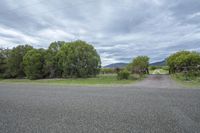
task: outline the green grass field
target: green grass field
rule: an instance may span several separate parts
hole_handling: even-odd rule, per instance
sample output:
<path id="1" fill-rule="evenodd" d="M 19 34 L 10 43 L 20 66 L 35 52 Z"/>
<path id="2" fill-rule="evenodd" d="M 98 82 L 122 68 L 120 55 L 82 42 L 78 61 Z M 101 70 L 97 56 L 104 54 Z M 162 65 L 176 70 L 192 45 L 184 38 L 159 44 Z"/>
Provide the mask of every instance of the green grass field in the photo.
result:
<path id="1" fill-rule="evenodd" d="M 182 74 L 173 74 L 175 75 L 171 75 L 172 79 L 173 79 L 178 83 L 184 86 L 189 87 L 193 87 L 191 88 L 195 87 L 193 88 L 197 87 L 200 88 L 200 77 L 194 77 L 190 78 L 192 77 L 187 77 Z"/>
<path id="2" fill-rule="evenodd" d="M 148 73 L 153 74 L 168 74 L 170 73 L 166 70 L 162 69 L 156 69 L 154 70 L 150 70 L 150 72 Z"/>
<path id="3" fill-rule="evenodd" d="M 1 78 L 0 83 L 20 83 L 24 84 L 25 83 L 40 84 L 44 84 L 61 85 L 94 85 L 124 85 L 133 83 L 141 79 L 142 79 L 137 76 L 133 76 L 133 74 L 130 79 L 126 80 L 118 80 L 116 76 L 116 74 L 107 74 L 105 75 L 98 75 L 97 77 L 91 78 L 78 78 L 60 79 L 41 79 L 37 80 L 21 79 L 2 79 Z"/>

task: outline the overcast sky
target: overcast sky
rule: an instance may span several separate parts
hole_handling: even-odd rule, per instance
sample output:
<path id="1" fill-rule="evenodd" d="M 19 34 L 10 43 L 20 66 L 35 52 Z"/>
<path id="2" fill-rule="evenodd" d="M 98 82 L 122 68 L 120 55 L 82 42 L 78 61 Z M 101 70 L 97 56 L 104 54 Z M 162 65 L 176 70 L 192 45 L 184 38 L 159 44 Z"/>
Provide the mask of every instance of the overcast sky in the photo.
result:
<path id="1" fill-rule="evenodd" d="M 134 57 L 140 55 L 147 55 L 151 58 L 151 62 L 159 61 L 164 59 L 170 54 L 179 50 L 193 50 L 200 51 L 200 0 L 0 0 L 0 47 L 7 48 L 11 48 L 17 45 L 27 43 L 37 48 L 42 47 L 47 48 L 51 41 L 71 41 L 81 39 L 91 43 L 97 50 L 101 57 L 103 65 L 119 62 L 129 62 Z"/>

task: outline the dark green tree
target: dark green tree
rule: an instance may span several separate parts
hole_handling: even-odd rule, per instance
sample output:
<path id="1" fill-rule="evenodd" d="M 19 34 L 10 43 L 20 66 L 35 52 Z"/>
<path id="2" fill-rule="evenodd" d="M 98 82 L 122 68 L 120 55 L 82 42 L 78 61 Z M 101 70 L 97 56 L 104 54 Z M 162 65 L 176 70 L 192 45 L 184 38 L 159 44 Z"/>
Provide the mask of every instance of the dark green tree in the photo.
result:
<path id="1" fill-rule="evenodd" d="M 24 56 L 23 60 L 25 75 L 26 73 L 27 78 L 32 79 L 39 79 L 44 77 L 44 65 L 45 59 L 44 61 L 45 50 L 41 49 L 37 50 L 39 49 L 35 49 L 28 51 L 26 55 Z"/>
<path id="2" fill-rule="evenodd" d="M 49 47 L 46 52 L 45 57 L 45 75 L 50 78 L 61 77 L 62 75 L 62 70 L 59 66 L 59 58 L 58 53 L 60 50 L 61 46 L 65 44 L 65 42 L 57 41 L 59 42 L 55 42 L 51 43 Z"/>
<path id="3" fill-rule="evenodd" d="M 78 41 L 66 43 L 62 46 L 60 51 L 58 55 L 59 55 L 60 59 L 59 58 L 59 63 L 62 67 L 63 73 L 63 77 L 87 77 L 94 76 L 99 73 L 101 65 L 101 62 L 100 57 L 92 45 L 90 45 L 83 41 L 78 40 Z"/>
<path id="4" fill-rule="evenodd" d="M 4 49 L 0 48 L 0 78 L 2 78 L 6 76 L 7 66 L 8 52 L 9 50 L 8 49 Z"/>
<path id="5" fill-rule="evenodd" d="M 132 62 L 133 63 L 129 63 L 131 64 L 127 66 L 129 70 L 133 73 L 144 74 L 148 74 L 149 72 L 148 68 L 149 66 L 149 57 L 145 56 L 139 56 L 135 58 L 134 58 Z"/>
<path id="6" fill-rule="evenodd" d="M 28 45 L 20 45 L 16 47 L 14 47 L 11 51 L 10 49 L 9 54 L 7 62 L 8 69 L 7 71 L 13 79 L 14 78 L 19 77 L 23 77 L 25 76 L 23 63 L 23 58 L 26 53 L 30 50 L 34 48 L 33 47 Z"/>

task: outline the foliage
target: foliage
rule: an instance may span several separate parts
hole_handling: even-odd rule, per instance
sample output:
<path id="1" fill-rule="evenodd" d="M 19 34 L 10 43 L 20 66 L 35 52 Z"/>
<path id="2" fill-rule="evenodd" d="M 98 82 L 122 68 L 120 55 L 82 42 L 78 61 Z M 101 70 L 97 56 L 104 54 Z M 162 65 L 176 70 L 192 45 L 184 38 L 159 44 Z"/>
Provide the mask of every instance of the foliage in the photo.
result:
<path id="1" fill-rule="evenodd" d="M 158 69 L 169 70 L 169 67 L 167 66 L 149 66 L 149 70 L 154 70 Z"/>
<path id="2" fill-rule="evenodd" d="M 49 47 L 46 52 L 45 57 L 45 76 L 49 78 L 61 77 L 62 75 L 62 69 L 60 68 L 58 62 L 59 64 L 59 58 L 58 53 L 60 50 L 61 46 L 65 44 L 65 42 L 61 41 L 57 41 L 59 42 L 55 42 L 51 43 Z"/>
<path id="3" fill-rule="evenodd" d="M 7 55 L 8 51 L 5 49 L 0 49 L 0 78 L 3 78 L 5 75 L 5 73 L 7 65 L 6 66 L 7 62 L 7 57 L 8 53 Z"/>
<path id="4" fill-rule="evenodd" d="M 168 57 L 167 60 L 167 65 L 168 63 L 170 73 L 174 73 L 187 71 L 190 72 L 194 71 L 199 72 L 200 70 L 199 65 L 200 67 L 200 53 L 196 52 L 185 51 L 182 51 L 175 53 Z"/>
<path id="5" fill-rule="evenodd" d="M 167 66 L 163 66 L 160 68 L 166 71 L 169 71 L 169 67 Z"/>
<path id="6" fill-rule="evenodd" d="M 113 70 L 115 71 L 113 72 L 118 73 L 124 69 L 120 68 L 118 68 L 118 67 Z"/>
<path id="7" fill-rule="evenodd" d="M 24 77 L 25 75 L 24 71 L 22 70 L 24 69 L 23 66 L 23 58 L 26 53 L 30 50 L 33 49 L 32 46 L 26 45 L 20 45 L 16 47 L 15 47 L 11 50 L 10 50 L 8 54 L 9 57 L 7 61 L 7 75 L 11 75 L 9 76 L 13 78 L 18 77 Z"/>
<path id="8" fill-rule="evenodd" d="M 151 66 L 150 65 L 149 70 L 155 70 L 161 68 L 158 66 Z"/>
<path id="9" fill-rule="evenodd" d="M 60 58 L 59 61 L 59 63 L 62 69 L 63 73 L 63 77 L 87 77 L 94 76 L 99 73 L 101 65 L 101 62 L 100 57 L 92 45 L 90 45 L 83 41 L 77 41 L 73 42 L 65 43 L 61 48 L 61 49 L 58 54 Z"/>
<path id="10" fill-rule="evenodd" d="M 195 76 L 191 74 L 187 75 L 183 73 L 176 73 L 171 75 L 173 79 L 185 86 L 190 87 L 200 87 L 200 77 L 199 76 Z"/>
<path id="11" fill-rule="evenodd" d="M 149 57 L 145 56 L 139 56 L 135 58 L 134 58 L 132 62 L 133 63 L 130 63 L 127 67 L 127 69 L 131 71 L 132 73 L 143 74 L 148 74 L 149 72 L 148 68 L 149 66 Z"/>
<path id="12" fill-rule="evenodd" d="M 123 70 L 117 73 L 117 79 L 121 80 L 124 79 L 129 79 L 130 74 L 129 71 L 125 70 Z"/>
<path id="13" fill-rule="evenodd" d="M 68 42 L 68 43 L 61 41 L 51 43 L 47 50 L 43 49 L 35 49 L 28 45 L 20 45 L 11 49 L 0 49 L 0 78 L 22 78 L 26 77 L 30 79 L 47 78 L 73 77 L 87 77 L 94 76 L 99 73 L 101 64 L 100 57 L 92 45 L 90 45 L 83 41 Z"/>
<path id="14" fill-rule="evenodd" d="M 114 74 L 115 72 L 115 70 L 111 68 L 101 68 L 100 71 L 101 74 Z"/>
<path id="15" fill-rule="evenodd" d="M 44 55 L 45 51 L 43 49 L 39 49 L 39 50 L 34 49 L 29 51 L 28 51 L 26 55 L 24 56 L 23 60 L 24 68 L 27 78 L 32 79 L 34 79 L 43 78 L 44 74 Z"/>
<path id="16" fill-rule="evenodd" d="M 150 66 L 149 69 L 149 73 L 152 74 L 168 74 L 169 72 L 169 67 L 167 66 Z"/>

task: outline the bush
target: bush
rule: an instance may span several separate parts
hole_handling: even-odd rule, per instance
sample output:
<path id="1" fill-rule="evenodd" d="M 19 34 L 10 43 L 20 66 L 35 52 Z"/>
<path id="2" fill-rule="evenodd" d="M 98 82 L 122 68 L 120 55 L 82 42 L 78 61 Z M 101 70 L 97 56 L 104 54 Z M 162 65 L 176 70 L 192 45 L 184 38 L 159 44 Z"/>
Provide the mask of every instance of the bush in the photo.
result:
<path id="1" fill-rule="evenodd" d="M 125 70 L 118 72 L 117 77 L 117 79 L 121 80 L 126 79 L 128 79 L 130 75 L 129 71 Z"/>
<path id="2" fill-rule="evenodd" d="M 167 65 L 169 66 L 169 70 L 171 74 L 176 73 L 187 71 L 191 71 L 197 69 L 198 71 L 198 66 L 200 66 L 200 54 L 199 52 L 181 51 L 179 52 L 178 52 L 169 56 L 167 59 Z"/>
<path id="3" fill-rule="evenodd" d="M 183 73 L 178 73 L 174 74 L 175 78 L 180 79 L 178 80 L 189 81 L 195 80 L 193 81 L 198 81 L 198 77 L 199 78 L 196 74 L 192 72 L 185 73 L 181 72 Z"/>
<path id="4" fill-rule="evenodd" d="M 169 67 L 167 66 L 162 66 L 161 68 L 164 70 L 169 71 Z"/>
<path id="5" fill-rule="evenodd" d="M 101 68 L 100 71 L 101 74 L 114 74 L 115 73 L 114 69 L 110 68 Z"/>
<path id="6" fill-rule="evenodd" d="M 142 78 L 141 75 L 137 74 L 131 74 L 129 78 L 129 79 L 133 80 L 137 80 Z"/>
<path id="7" fill-rule="evenodd" d="M 159 67 L 155 66 L 150 66 L 149 69 L 151 70 L 155 70 Z"/>

